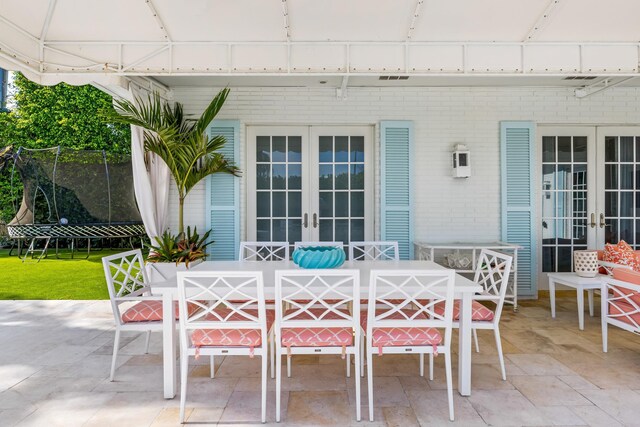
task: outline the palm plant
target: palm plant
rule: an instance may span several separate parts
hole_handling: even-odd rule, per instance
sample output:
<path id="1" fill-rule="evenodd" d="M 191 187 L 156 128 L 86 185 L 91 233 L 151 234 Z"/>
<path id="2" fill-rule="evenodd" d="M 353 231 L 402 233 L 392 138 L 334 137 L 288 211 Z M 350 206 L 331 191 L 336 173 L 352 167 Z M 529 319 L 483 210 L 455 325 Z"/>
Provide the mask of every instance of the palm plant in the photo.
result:
<path id="1" fill-rule="evenodd" d="M 154 92 L 146 102 L 136 96 L 134 103 L 124 99 L 117 99 L 114 103 L 115 111 L 104 113 L 114 122 L 138 126 L 144 129 L 144 143 L 145 151 L 154 153 L 166 163 L 177 186 L 179 199 L 179 235 L 184 237 L 184 226 L 183 219 L 185 198 L 193 187 L 208 175 L 216 173 L 227 173 L 239 176 L 241 171 L 218 151 L 225 144 L 226 140 L 223 135 L 207 136 L 206 129 L 222 107 L 230 90 L 226 87 L 217 94 L 199 118 L 195 119 L 185 119 L 182 104 L 176 103 L 172 106 L 162 100 L 159 94 Z"/>

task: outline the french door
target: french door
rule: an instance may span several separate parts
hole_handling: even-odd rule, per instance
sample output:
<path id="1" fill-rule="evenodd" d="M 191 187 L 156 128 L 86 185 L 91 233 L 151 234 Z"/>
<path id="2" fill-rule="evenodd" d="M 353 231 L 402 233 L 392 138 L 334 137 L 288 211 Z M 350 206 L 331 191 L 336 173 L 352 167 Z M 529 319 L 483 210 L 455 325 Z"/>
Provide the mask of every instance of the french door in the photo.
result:
<path id="1" fill-rule="evenodd" d="M 538 130 L 541 159 L 539 195 L 540 207 L 540 268 L 542 273 L 561 271 L 572 271 L 574 249 L 600 249 L 607 243 L 625 240 L 636 249 L 640 248 L 640 127 L 585 126 L 581 127 L 550 127 L 540 126 Z M 546 274 L 539 274 L 539 281 L 546 281 Z"/>
<path id="2" fill-rule="evenodd" d="M 329 127 L 325 126 L 252 126 L 247 130 L 247 239 L 259 241 L 288 241 L 292 248 L 295 241 L 343 241 L 346 247 L 349 241 L 373 240 L 373 128 L 365 126 Z"/>

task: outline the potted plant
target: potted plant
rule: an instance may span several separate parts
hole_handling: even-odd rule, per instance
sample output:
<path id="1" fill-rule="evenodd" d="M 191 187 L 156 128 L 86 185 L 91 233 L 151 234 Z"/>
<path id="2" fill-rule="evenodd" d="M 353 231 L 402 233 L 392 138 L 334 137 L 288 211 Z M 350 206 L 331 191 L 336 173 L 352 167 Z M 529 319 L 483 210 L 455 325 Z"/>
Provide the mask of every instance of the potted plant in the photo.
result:
<path id="1" fill-rule="evenodd" d="M 156 237 L 147 261 L 154 262 L 184 262 L 186 266 L 191 262 L 202 259 L 206 256 L 205 248 L 212 242 L 207 242 L 210 230 L 200 237 L 194 229 L 193 235 L 188 227 L 186 236 L 183 222 L 185 198 L 195 185 L 210 174 L 219 173 L 227 173 L 238 177 L 241 171 L 218 151 L 227 143 L 223 135 L 216 135 L 209 137 L 206 133 L 206 129 L 222 107 L 230 91 L 226 87 L 217 94 L 199 118 L 195 119 L 185 119 L 182 104 L 176 103 L 172 106 L 162 100 L 158 93 L 150 94 L 146 102 L 139 98 L 132 102 L 121 98 L 114 102 L 115 111 L 104 113 L 112 122 L 123 123 L 144 128 L 144 147 L 146 152 L 154 153 L 165 162 L 177 186 L 179 201 L 179 223 L 177 235 L 172 235 L 167 229 L 162 236 Z"/>

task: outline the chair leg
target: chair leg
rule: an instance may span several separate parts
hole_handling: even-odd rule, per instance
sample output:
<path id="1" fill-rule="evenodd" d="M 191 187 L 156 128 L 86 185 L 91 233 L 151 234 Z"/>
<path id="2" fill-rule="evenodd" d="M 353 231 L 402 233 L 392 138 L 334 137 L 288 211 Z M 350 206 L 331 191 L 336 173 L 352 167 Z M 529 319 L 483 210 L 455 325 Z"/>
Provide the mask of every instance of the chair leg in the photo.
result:
<path id="1" fill-rule="evenodd" d="M 147 331 L 146 336 L 145 350 L 145 354 L 148 354 L 149 350 L 149 346 L 150 342 L 151 330 Z"/>
<path id="2" fill-rule="evenodd" d="M 180 413 L 179 417 L 180 419 L 180 423 L 184 424 L 185 420 L 186 392 L 187 394 L 187 385 L 188 367 L 189 357 L 184 350 L 181 354 L 180 361 L 181 372 L 180 373 L 181 386 L 180 397 Z"/>
<path id="3" fill-rule="evenodd" d="M 452 379 L 451 360 L 451 356 L 448 351 L 444 354 L 445 358 L 445 364 L 446 376 L 447 388 L 449 411 L 449 415 L 450 421 L 454 421 L 454 416 L 453 393 Z"/>
<path id="4" fill-rule="evenodd" d="M 267 372 L 268 368 L 267 357 L 267 353 L 266 348 L 262 357 L 262 390 L 261 399 L 262 423 L 266 423 L 266 410 L 267 388 Z"/>
<path id="5" fill-rule="evenodd" d="M 603 352 L 607 354 L 608 348 L 608 324 L 606 320 L 606 314 L 605 314 L 603 315 L 602 316 L 602 340 Z"/>
<path id="6" fill-rule="evenodd" d="M 424 354 L 420 353 L 418 354 L 419 358 L 419 364 L 420 376 L 423 377 L 424 377 Z"/>
<path id="7" fill-rule="evenodd" d="M 478 340 L 477 331 L 476 329 L 472 329 L 476 352 L 479 353 L 479 344 Z"/>
<path id="8" fill-rule="evenodd" d="M 432 353 L 429 353 L 429 380 L 432 381 L 433 381 L 434 377 L 434 357 Z"/>
<path id="9" fill-rule="evenodd" d="M 215 362 L 214 355 L 211 355 L 210 358 L 210 378 L 215 378 Z"/>
<path id="10" fill-rule="evenodd" d="M 373 406 L 373 365 L 372 360 L 373 360 L 371 348 L 367 346 L 367 378 L 368 392 L 369 414 L 369 418 L 372 422 L 374 418 L 373 413 L 374 413 Z"/>
<path id="11" fill-rule="evenodd" d="M 276 361 L 275 365 L 276 369 L 276 422 L 280 422 L 281 416 L 280 412 L 281 408 L 281 373 L 282 367 L 281 354 L 282 354 L 280 344 L 276 348 Z"/>
<path id="12" fill-rule="evenodd" d="M 360 373 L 361 377 L 364 377 L 365 372 L 364 365 L 364 361 L 366 356 L 365 351 L 365 349 L 364 336 L 361 336 L 360 349 Z"/>
<path id="13" fill-rule="evenodd" d="M 270 366 L 271 378 L 274 379 L 275 377 L 275 338 L 273 333 L 271 334 L 270 347 L 270 360 L 271 358 Z"/>
<path id="14" fill-rule="evenodd" d="M 350 354 L 346 354 L 346 358 L 345 356 L 346 362 L 346 377 L 349 378 L 351 377 L 351 361 Z"/>
<path id="15" fill-rule="evenodd" d="M 291 376 L 291 358 L 288 354 L 287 356 L 287 377 L 290 378 Z"/>
<path id="16" fill-rule="evenodd" d="M 496 341 L 496 346 L 499 358 L 499 359 L 501 370 L 502 377 L 503 381 L 506 381 L 506 372 L 505 368 L 503 352 L 502 350 L 500 333 L 498 328 L 496 324 L 496 328 L 494 329 L 494 333 Z"/>
<path id="17" fill-rule="evenodd" d="M 110 381 L 114 381 L 114 377 L 116 364 L 117 355 L 119 347 L 120 335 L 120 330 L 116 328 L 115 335 L 113 351 L 111 368 L 110 375 Z"/>
<path id="18" fill-rule="evenodd" d="M 355 347 L 354 364 L 355 375 L 354 373 L 355 381 L 356 405 L 356 417 L 357 421 L 361 421 L 361 395 L 360 388 L 361 384 L 360 361 L 363 355 L 359 351 L 358 347 Z"/>

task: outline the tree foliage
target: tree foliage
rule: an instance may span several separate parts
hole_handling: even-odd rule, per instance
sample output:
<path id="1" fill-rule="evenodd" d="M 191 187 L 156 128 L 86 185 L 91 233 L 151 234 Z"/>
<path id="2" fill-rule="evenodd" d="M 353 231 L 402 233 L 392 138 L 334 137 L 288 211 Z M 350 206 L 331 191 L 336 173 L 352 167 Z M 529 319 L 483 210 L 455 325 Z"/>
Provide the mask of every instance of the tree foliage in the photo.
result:
<path id="1" fill-rule="evenodd" d="M 111 96 L 90 85 L 80 86 L 73 86 L 63 83 L 53 86 L 42 86 L 29 80 L 20 73 L 15 73 L 12 91 L 14 105 L 9 112 L 0 112 L 0 148 L 12 144 L 16 149 L 21 146 L 29 148 L 46 148 L 58 146 L 87 150 L 105 150 L 109 152 L 126 153 L 130 152 L 130 126 L 107 121 L 98 113 L 105 110 L 113 109 Z M 0 221 L 8 221 L 13 217 L 14 211 L 10 192 L 8 167 L 0 172 Z"/>

